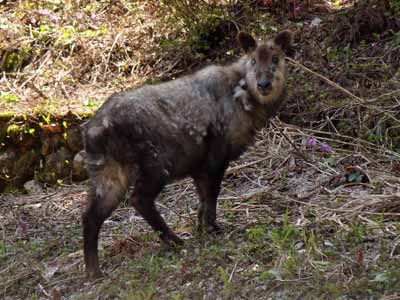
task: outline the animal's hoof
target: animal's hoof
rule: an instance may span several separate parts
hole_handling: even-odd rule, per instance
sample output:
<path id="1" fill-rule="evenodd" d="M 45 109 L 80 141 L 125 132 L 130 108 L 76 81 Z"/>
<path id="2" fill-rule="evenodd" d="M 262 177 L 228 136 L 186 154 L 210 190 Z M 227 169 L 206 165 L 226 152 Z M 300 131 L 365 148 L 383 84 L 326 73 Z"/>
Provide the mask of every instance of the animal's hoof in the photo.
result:
<path id="1" fill-rule="evenodd" d="M 97 270 L 92 270 L 94 271 L 89 270 L 85 273 L 87 273 L 87 279 L 91 281 L 97 280 L 98 279 L 104 277 L 104 276 L 100 270 L 99 269 Z"/>
<path id="2" fill-rule="evenodd" d="M 183 240 L 179 238 L 179 237 L 174 234 L 175 235 L 167 235 L 163 237 L 162 238 L 163 242 L 167 245 L 173 248 L 175 248 L 183 245 L 184 244 Z"/>
<path id="3" fill-rule="evenodd" d="M 207 226 L 208 230 L 208 232 L 217 234 L 221 234 L 223 231 L 221 227 L 216 223 L 215 222 L 211 224 L 210 224 Z"/>
<path id="4" fill-rule="evenodd" d="M 213 222 L 212 223 L 202 224 L 201 223 L 198 227 L 198 232 L 203 233 L 209 233 L 220 234 L 223 232 L 222 229 L 217 223 Z"/>

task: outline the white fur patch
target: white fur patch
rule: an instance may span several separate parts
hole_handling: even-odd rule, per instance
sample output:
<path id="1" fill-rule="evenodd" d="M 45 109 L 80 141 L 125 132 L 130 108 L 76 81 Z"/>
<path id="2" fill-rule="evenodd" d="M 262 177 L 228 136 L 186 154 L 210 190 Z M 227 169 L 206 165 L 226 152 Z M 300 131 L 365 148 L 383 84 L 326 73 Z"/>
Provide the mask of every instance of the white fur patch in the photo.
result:
<path id="1" fill-rule="evenodd" d="M 105 127 L 103 128 L 108 128 L 110 124 L 109 119 L 106 117 L 105 117 L 102 122 L 102 125 Z"/>
<path id="2" fill-rule="evenodd" d="M 89 128 L 88 132 L 88 136 L 91 138 L 94 138 L 101 134 L 103 132 L 104 128 L 99 126 L 96 126 Z"/>

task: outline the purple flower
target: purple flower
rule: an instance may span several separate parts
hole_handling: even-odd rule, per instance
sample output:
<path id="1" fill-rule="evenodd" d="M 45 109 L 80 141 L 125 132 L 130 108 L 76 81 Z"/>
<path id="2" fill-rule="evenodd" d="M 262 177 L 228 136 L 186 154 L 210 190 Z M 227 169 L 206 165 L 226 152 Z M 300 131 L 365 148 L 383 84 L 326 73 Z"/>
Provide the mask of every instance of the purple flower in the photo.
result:
<path id="1" fill-rule="evenodd" d="M 50 10 L 46 9 L 42 9 L 38 10 L 38 12 L 40 15 L 49 16 L 51 14 Z"/>
<path id="2" fill-rule="evenodd" d="M 76 18 L 80 20 L 84 17 L 84 13 L 80 12 L 79 11 L 76 15 Z"/>
<path id="3" fill-rule="evenodd" d="M 331 148 L 328 144 L 324 143 L 322 143 L 321 146 L 323 152 L 327 153 L 331 152 Z"/>
<path id="4" fill-rule="evenodd" d="M 36 18 L 34 17 L 33 16 L 30 20 L 31 25 L 32 24 L 36 24 L 37 22 Z"/>
<path id="5" fill-rule="evenodd" d="M 97 15 L 93 13 L 92 12 L 91 17 L 93 21 L 98 21 L 99 18 L 98 15 Z"/>
<path id="6" fill-rule="evenodd" d="M 310 147 L 315 147 L 317 143 L 317 140 L 315 138 L 311 137 L 307 142 L 307 145 Z"/>
<path id="7" fill-rule="evenodd" d="M 52 14 L 49 16 L 50 20 L 54 21 L 58 20 L 58 16 L 53 14 Z"/>

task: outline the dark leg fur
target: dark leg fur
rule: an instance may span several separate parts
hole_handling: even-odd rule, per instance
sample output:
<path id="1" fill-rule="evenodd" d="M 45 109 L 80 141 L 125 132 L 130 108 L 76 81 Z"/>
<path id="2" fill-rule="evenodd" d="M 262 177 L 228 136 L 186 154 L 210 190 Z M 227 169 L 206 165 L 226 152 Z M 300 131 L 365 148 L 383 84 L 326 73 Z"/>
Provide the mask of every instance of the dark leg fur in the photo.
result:
<path id="1" fill-rule="evenodd" d="M 220 232 L 221 230 L 216 221 L 216 212 L 217 200 L 220 190 L 221 183 L 225 169 L 212 173 L 204 173 L 197 175 L 193 177 L 194 181 L 200 200 L 200 206 L 198 212 L 198 224 L 200 230 L 205 230 L 208 232 Z"/>
<path id="2" fill-rule="evenodd" d="M 84 257 L 87 276 L 92 279 L 102 276 L 99 266 L 98 255 L 98 238 L 100 229 L 105 219 L 109 217 L 114 209 L 115 210 L 119 203 L 123 198 L 126 192 L 126 186 L 123 180 L 121 182 L 121 174 L 115 174 L 120 170 L 108 168 L 105 168 L 92 178 L 92 184 L 87 199 L 88 203 L 85 211 L 82 216 L 84 243 Z"/>
<path id="3" fill-rule="evenodd" d="M 153 178 L 148 178 L 144 179 L 142 178 L 136 182 L 134 191 L 132 195 L 131 202 L 135 208 L 154 230 L 160 234 L 160 238 L 168 245 L 173 246 L 183 244 L 183 242 L 168 226 L 160 214 L 155 207 L 155 200 L 158 195 L 161 191 L 164 186 L 164 183 L 159 183 Z"/>

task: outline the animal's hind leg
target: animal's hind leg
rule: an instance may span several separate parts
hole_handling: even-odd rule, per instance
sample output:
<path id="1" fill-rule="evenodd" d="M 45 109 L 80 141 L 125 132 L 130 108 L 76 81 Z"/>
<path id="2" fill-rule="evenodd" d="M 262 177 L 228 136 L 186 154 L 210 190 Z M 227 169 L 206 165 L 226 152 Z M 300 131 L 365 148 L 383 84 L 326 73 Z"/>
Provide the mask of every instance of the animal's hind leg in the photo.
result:
<path id="1" fill-rule="evenodd" d="M 155 231 L 159 233 L 161 238 L 166 244 L 171 245 L 179 245 L 183 243 L 181 239 L 169 228 L 160 214 L 156 209 L 155 204 L 155 200 L 158 195 L 161 191 L 164 186 L 164 184 L 160 182 L 154 178 L 141 178 L 137 180 L 135 184 L 135 188 L 130 200 L 132 204 L 135 208 Z"/>
<path id="2" fill-rule="evenodd" d="M 105 219 L 108 218 L 118 205 L 123 198 L 126 192 L 126 177 L 117 163 L 111 163 L 94 172 L 91 177 L 91 185 L 87 200 L 88 201 L 86 209 L 82 215 L 84 244 L 84 257 L 87 276 L 92 279 L 102 276 L 99 266 L 98 255 L 98 238 L 100 229 Z"/>

